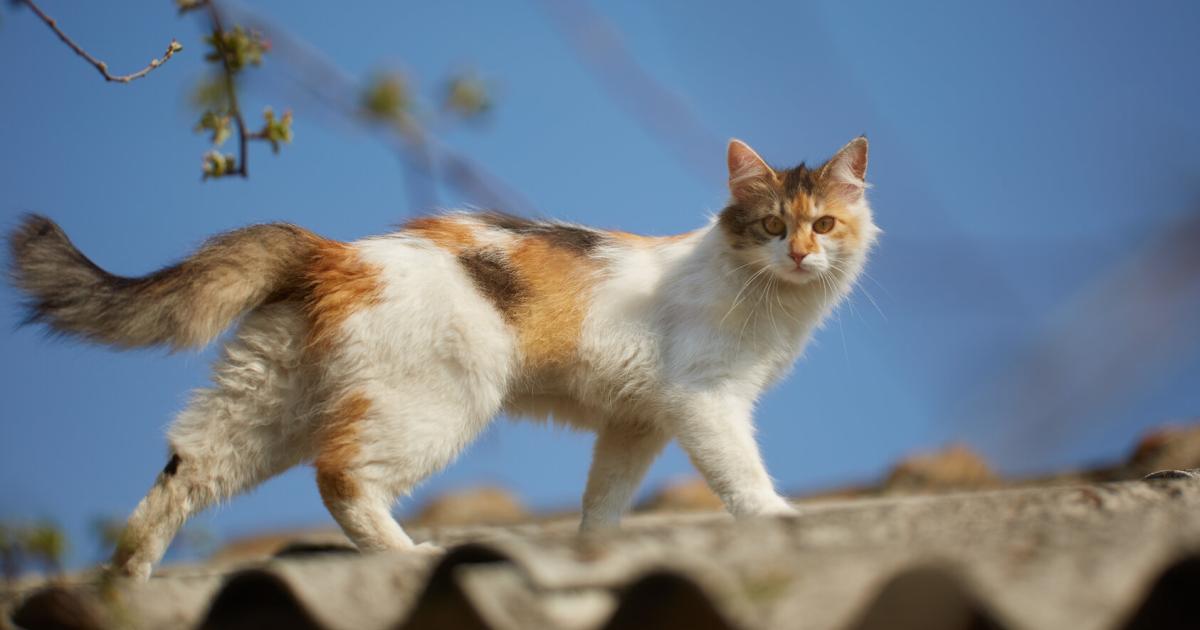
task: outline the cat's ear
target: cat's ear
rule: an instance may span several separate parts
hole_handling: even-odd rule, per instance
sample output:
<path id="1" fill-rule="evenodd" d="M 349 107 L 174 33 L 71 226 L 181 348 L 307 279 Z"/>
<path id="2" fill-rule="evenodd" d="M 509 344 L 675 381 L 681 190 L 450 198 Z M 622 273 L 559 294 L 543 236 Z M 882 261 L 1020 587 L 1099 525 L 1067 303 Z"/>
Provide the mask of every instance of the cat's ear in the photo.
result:
<path id="1" fill-rule="evenodd" d="M 728 146 L 727 156 L 730 192 L 735 199 L 748 200 L 756 189 L 761 188 L 769 178 L 773 176 L 773 171 L 759 155 L 750 147 L 740 140 L 731 139 Z"/>
<path id="2" fill-rule="evenodd" d="M 821 169 L 821 178 L 826 194 L 836 197 L 844 203 L 854 203 L 860 201 L 867 186 L 865 177 L 868 161 L 868 142 L 866 136 L 859 136 L 840 149 Z"/>

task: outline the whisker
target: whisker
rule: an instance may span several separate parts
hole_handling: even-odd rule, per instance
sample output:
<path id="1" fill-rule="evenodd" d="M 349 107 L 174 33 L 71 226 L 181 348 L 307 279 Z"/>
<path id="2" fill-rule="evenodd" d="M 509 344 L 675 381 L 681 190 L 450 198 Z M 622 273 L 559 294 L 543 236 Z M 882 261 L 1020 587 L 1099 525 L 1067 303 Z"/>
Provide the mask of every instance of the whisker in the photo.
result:
<path id="1" fill-rule="evenodd" d="M 747 317 L 744 322 L 738 337 L 738 352 L 740 353 L 741 342 L 746 328 L 751 321 L 751 317 Z M 759 312 L 758 306 L 761 302 L 763 293 L 759 293 L 759 298 L 751 312 L 754 320 L 756 323 Z M 759 274 L 755 274 L 754 278 L 756 279 L 761 274 L 761 270 Z M 766 271 L 768 268 L 764 267 L 762 271 Z M 769 278 L 771 276 L 765 276 Z"/>
<path id="2" fill-rule="evenodd" d="M 748 289 L 758 276 L 768 270 L 767 266 L 763 268 L 751 275 L 736 295 L 730 308 L 718 323 L 718 328 L 720 327 L 733 311 L 734 311 L 744 298 L 742 297 L 746 290 Z"/>
<path id="3" fill-rule="evenodd" d="M 773 309 L 770 298 L 767 301 L 768 315 L 774 331 L 778 340 L 782 340 L 784 337 L 780 332 L 773 316 Z M 772 293 L 772 291 L 776 286 L 778 280 L 775 276 L 771 276 L 768 281 L 767 292 L 778 299 L 777 293 Z"/>
<path id="4" fill-rule="evenodd" d="M 804 323 L 794 317 L 783 303 L 778 291 L 777 291 L 775 295 L 776 300 L 785 316 L 789 317 L 793 321 L 802 327 Z"/>
<path id="5" fill-rule="evenodd" d="M 856 280 L 852 285 L 852 289 L 861 289 L 863 294 L 879 314 L 884 321 L 888 321 L 886 316 L 870 291 L 860 281 Z M 830 266 L 844 273 L 848 273 L 848 270 L 835 261 L 831 261 Z M 864 271 L 860 271 L 860 274 L 869 278 L 871 277 Z M 884 288 L 885 293 L 888 290 Z M 871 278 L 872 282 L 875 279 Z"/>
<path id="6" fill-rule="evenodd" d="M 874 307 L 882 318 L 887 322 L 887 316 L 883 312 L 876 301 L 868 290 L 864 287 L 857 287 L 862 289 L 864 295 L 870 302 Z"/>
<path id="7" fill-rule="evenodd" d="M 853 365 L 849 356 L 844 329 L 843 320 L 840 312 L 834 316 L 836 316 L 838 322 L 840 335 L 843 348 L 844 358 L 848 365 Z"/>
<path id="8" fill-rule="evenodd" d="M 725 273 L 722 277 L 726 277 L 737 271 L 753 264 L 758 261 L 751 261 L 737 267 Z"/>
<path id="9" fill-rule="evenodd" d="M 867 279 L 874 283 L 890 297 L 891 294 L 887 287 L 879 282 L 871 275 L 864 269 L 860 271 L 861 275 Z"/>

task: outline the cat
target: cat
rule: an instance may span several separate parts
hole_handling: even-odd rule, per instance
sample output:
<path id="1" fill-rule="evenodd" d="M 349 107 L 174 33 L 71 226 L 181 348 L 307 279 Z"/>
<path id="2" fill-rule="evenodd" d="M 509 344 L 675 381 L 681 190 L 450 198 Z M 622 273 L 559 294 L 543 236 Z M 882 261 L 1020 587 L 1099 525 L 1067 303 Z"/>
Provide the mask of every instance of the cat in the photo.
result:
<path id="1" fill-rule="evenodd" d="M 255 225 L 216 236 L 181 263 L 136 279 L 111 275 L 86 258 L 51 219 L 31 214 L 10 235 L 13 281 L 27 295 L 28 318 L 55 332 L 121 348 L 157 346 L 179 349 L 201 347 L 241 320 L 213 368 L 212 386 L 197 391 L 168 431 L 169 461 L 128 521 L 110 566 L 122 574 L 145 579 L 188 516 L 301 463 L 312 463 L 322 500 L 347 536 L 362 550 L 438 551 L 427 543 L 416 545 L 390 513 L 395 500 L 453 460 L 499 413 L 552 420 L 598 434 L 582 504 L 581 531 L 616 526 L 651 461 L 675 438 L 734 516 L 791 514 L 796 511 L 773 487 L 756 445 L 751 411 L 761 392 L 791 369 L 814 329 L 852 288 L 879 233 L 865 197 L 868 142 L 859 136 L 820 166 L 776 170 L 740 140 L 728 144 L 729 202 L 705 227 L 677 236 L 651 237 L 486 212 L 455 212 L 411 220 L 396 232 L 349 243 L 330 240 L 290 224 Z"/>

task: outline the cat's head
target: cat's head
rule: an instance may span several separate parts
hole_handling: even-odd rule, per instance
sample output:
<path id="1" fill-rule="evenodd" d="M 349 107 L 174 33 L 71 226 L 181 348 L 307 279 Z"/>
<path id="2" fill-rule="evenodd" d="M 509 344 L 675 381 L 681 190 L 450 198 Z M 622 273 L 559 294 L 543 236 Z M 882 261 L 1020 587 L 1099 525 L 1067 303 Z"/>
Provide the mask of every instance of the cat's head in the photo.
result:
<path id="1" fill-rule="evenodd" d="M 752 267 L 767 267 L 780 278 L 798 284 L 804 284 L 827 274 L 855 273 L 880 231 L 874 224 L 864 193 L 868 153 L 868 139 L 860 136 L 849 143 L 818 168 L 810 168 L 803 164 L 790 169 L 774 169 L 746 144 L 733 139 L 728 146 L 729 185 L 731 194 L 729 205 L 720 213 L 718 224 L 737 258 Z"/>

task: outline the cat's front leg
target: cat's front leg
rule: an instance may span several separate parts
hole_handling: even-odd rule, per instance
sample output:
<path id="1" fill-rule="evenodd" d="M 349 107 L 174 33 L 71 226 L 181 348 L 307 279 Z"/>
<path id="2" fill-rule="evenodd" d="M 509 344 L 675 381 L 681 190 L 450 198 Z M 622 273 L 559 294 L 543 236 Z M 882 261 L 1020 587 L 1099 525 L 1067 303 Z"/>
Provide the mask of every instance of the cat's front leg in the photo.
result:
<path id="1" fill-rule="evenodd" d="M 669 440 L 669 435 L 655 428 L 640 424 L 613 422 L 599 430 L 595 443 L 592 462 L 583 501 L 581 532 L 615 527 L 650 465 Z"/>
<path id="2" fill-rule="evenodd" d="M 729 512 L 738 517 L 786 514 L 795 514 L 796 510 L 776 492 L 762 460 L 754 435 L 750 402 L 732 396 L 709 392 L 689 393 L 682 405 L 675 423 L 676 438 L 712 489 L 722 500 Z"/>

